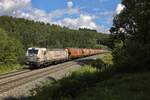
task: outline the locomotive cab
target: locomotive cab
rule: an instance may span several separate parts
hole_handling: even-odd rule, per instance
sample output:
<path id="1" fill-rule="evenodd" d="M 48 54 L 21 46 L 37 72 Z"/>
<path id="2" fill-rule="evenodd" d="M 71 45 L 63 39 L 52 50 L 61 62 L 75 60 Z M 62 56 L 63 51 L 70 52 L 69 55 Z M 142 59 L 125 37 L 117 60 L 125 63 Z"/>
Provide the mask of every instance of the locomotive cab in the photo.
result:
<path id="1" fill-rule="evenodd" d="M 41 66 L 41 62 L 44 61 L 46 53 L 46 48 L 28 48 L 27 52 L 26 53 L 26 64 L 31 65 L 33 65 L 39 67 L 40 64 Z"/>

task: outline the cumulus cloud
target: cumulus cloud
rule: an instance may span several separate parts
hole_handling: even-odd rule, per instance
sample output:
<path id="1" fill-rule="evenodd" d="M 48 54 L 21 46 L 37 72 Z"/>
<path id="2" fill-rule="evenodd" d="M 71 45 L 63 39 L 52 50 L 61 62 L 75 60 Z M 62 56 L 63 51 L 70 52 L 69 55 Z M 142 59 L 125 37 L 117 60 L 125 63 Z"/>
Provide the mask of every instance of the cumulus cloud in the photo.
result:
<path id="1" fill-rule="evenodd" d="M 0 0 L 0 15 L 4 14 L 8 14 L 14 11 L 22 9 L 30 6 L 31 4 L 31 0 Z"/>
<path id="2" fill-rule="evenodd" d="M 67 7 L 70 8 L 74 7 L 73 6 L 73 2 L 72 1 L 68 1 L 67 3 Z"/>
<path id="3" fill-rule="evenodd" d="M 81 28 L 97 29 L 97 26 L 95 22 L 94 22 L 92 17 L 88 15 L 84 15 L 82 14 L 77 18 L 72 19 L 70 18 L 66 18 L 62 20 L 61 25 L 69 27 L 76 29 Z"/>
<path id="4" fill-rule="evenodd" d="M 33 9 L 29 9 L 26 11 L 21 12 L 23 11 L 17 11 L 12 14 L 13 16 L 19 18 L 23 18 L 36 21 L 40 21 L 45 23 L 56 24 L 54 18 L 56 18 L 54 17 L 58 15 L 54 14 L 54 16 L 52 13 L 48 13 L 43 10 L 39 9 L 35 9 L 37 8 Z"/>
<path id="5" fill-rule="evenodd" d="M 126 7 L 124 5 L 120 4 L 118 4 L 116 9 L 116 13 L 118 14 Z"/>
<path id="6" fill-rule="evenodd" d="M 89 15 L 82 14 L 77 18 L 72 19 L 74 18 L 70 19 L 72 18 L 66 18 L 61 21 L 57 22 L 60 24 L 58 25 L 65 26 L 69 27 L 73 29 L 86 28 L 99 31 L 99 32 L 108 33 L 110 32 L 108 30 L 110 29 L 106 29 L 104 26 L 96 24 L 94 21 L 94 18 L 96 18 Z"/>

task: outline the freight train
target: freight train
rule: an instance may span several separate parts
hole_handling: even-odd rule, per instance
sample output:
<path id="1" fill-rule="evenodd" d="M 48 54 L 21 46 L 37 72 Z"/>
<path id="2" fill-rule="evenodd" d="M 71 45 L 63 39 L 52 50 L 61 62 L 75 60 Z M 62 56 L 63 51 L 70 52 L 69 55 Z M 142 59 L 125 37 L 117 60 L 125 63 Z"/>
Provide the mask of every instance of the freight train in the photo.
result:
<path id="1" fill-rule="evenodd" d="M 62 62 L 77 58 L 89 56 L 101 53 L 104 51 L 101 49 L 93 49 L 73 48 L 57 49 L 51 49 L 43 48 L 32 47 L 28 48 L 28 49 L 26 53 L 26 64 L 30 66 L 30 67 L 34 67 L 35 68 L 48 66 L 48 65 L 60 62 Z"/>

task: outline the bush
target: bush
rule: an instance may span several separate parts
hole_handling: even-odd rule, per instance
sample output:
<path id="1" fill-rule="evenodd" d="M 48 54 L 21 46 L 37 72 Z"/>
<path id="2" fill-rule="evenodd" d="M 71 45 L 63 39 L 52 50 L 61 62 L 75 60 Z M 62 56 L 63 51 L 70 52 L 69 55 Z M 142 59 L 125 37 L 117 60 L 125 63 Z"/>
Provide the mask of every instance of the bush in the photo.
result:
<path id="1" fill-rule="evenodd" d="M 116 72 L 120 72 L 121 73 L 126 72 L 124 73 L 129 72 L 135 72 L 146 71 L 150 70 L 150 58 L 149 60 L 150 50 L 149 52 L 150 45 L 142 44 L 137 42 L 133 42 L 133 41 L 129 43 L 131 45 L 127 45 L 126 48 L 115 48 L 113 52 L 113 58 L 114 56 L 113 60 Z"/>
<path id="2" fill-rule="evenodd" d="M 113 58 L 111 54 L 112 53 L 107 53 L 100 59 L 89 59 L 79 61 L 86 65 L 90 65 L 95 68 L 101 71 L 101 72 L 107 69 L 107 68 L 112 66 L 113 64 L 112 60 Z"/>

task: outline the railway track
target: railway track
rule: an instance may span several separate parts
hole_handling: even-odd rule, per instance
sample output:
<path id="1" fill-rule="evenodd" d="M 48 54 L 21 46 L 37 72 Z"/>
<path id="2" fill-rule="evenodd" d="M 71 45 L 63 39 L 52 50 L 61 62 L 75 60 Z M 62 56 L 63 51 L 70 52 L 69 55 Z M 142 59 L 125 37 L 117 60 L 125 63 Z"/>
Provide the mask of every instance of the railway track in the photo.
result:
<path id="1" fill-rule="evenodd" d="M 0 79 L 3 79 L 9 77 L 13 77 L 13 76 L 25 73 L 29 72 L 31 70 L 25 69 L 21 70 L 16 71 L 3 74 L 0 74 Z"/>
<path id="2" fill-rule="evenodd" d="M 43 77 L 44 75 L 44 77 L 56 72 L 61 71 L 70 67 L 71 67 L 71 66 L 76 64 L 76 62 L 71 62 L 73 61 L 61 64 L 55 65 L 54 66 L 41 69 L 37 70 L 30 71 L 28 70 L 29 71 L 25 70 L 19 71 L 15 73 L 14 71 L 14 73 L 10 73 L 2 75 L 0 75 L 0 94 L 1 94 L 10 90 L 14 88 L 22 85 L 32 81 Z"/>

